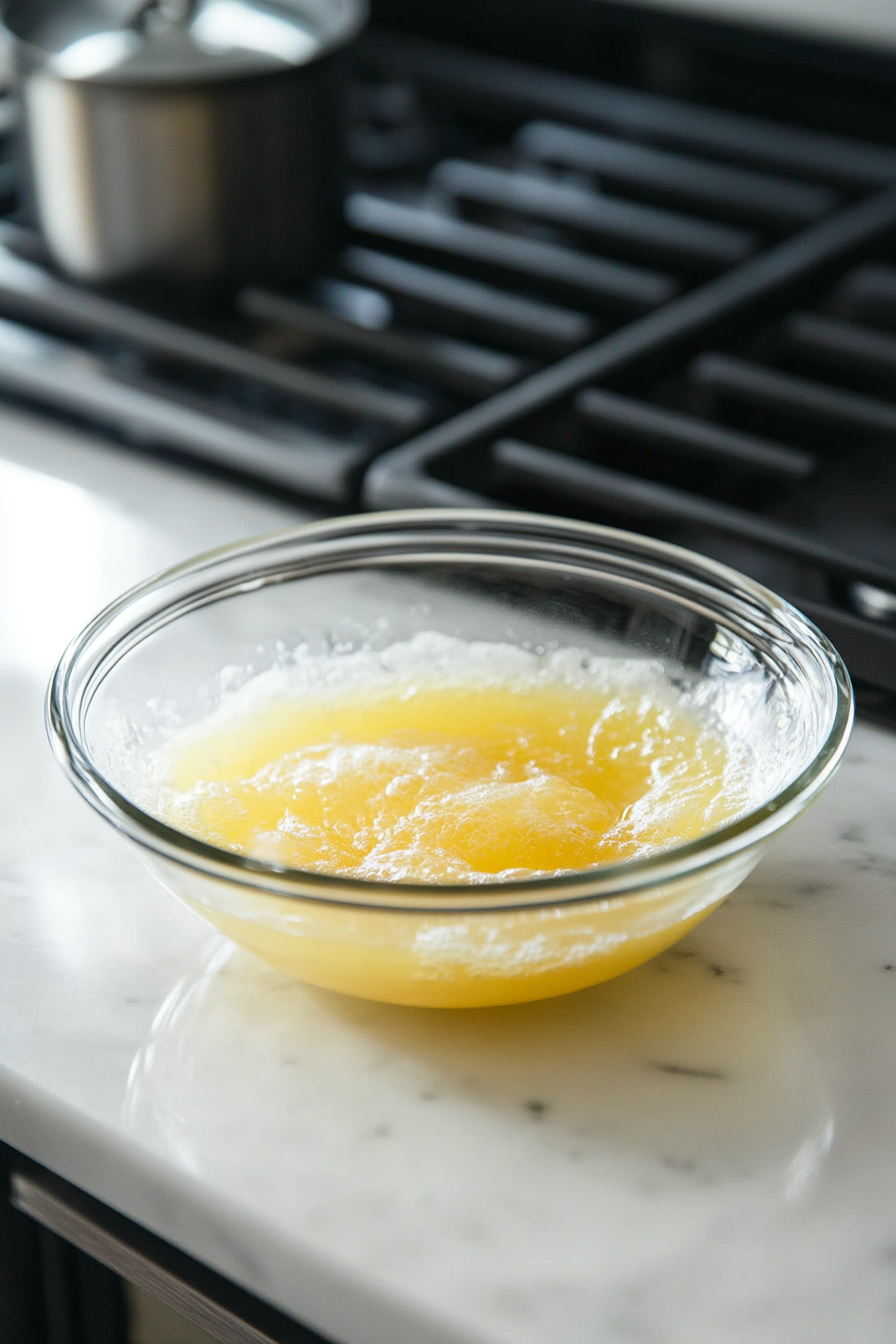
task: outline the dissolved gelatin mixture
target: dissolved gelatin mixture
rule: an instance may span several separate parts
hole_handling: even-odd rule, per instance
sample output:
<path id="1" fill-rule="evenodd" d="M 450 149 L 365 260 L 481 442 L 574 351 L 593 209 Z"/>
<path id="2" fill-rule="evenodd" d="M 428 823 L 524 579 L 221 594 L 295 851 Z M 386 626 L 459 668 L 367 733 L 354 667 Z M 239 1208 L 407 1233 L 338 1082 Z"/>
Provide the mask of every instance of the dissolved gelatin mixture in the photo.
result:
<path id="1" fill-rule="evenodd" d="M 218 847 L 295 868 L 378 881 L 444 884 L 507 881 L 579 870 L 639 856 L 697 837 L 731 819 L 743 807 L 745 764 L 723 732 L 685 709 L 656 667 L 645 662 L 594 658 L 572 648 L 540 655 L 507 645 L 471 643 L 429 633 L 379 653 L 364 652 L 331 659 L 298 655 L 293 666 L 263 674 L 228 696 L 210 719 L 175 736 L 156 760 L 162 813 L 168 823 Z"/>

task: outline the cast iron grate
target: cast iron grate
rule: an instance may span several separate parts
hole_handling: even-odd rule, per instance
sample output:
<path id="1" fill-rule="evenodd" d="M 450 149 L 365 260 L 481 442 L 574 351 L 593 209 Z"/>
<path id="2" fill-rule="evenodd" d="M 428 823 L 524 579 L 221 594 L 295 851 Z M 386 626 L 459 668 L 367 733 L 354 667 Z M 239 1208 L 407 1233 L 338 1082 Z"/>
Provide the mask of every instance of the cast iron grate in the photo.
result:
<path id="1" fill-rule="evenodd" d="M 249 288 L 215 311 L 167 307 L 160 296 L 89 292 L 55 276 L 15 207 L 15 182 L 9 147 L 14 104 L 0 103 L 0 196 L 8 217 L 0 227 L 0 394 L 51 409 L 64 420 L 99 427 L 133 446 L 175 452 L 329 504 L 351 505 L 362 469 L 379 453 L 535 377 L 556 361 L 606 338 L 805 232 L 896 177 L 896 151 L 736 115 L 380 33 L 371 33 L 357 63 L 350 142 L 354 178 L 346 209 L 348 235 L 331 268 L 296 294 Z"/>
<path id="2" fill-rule="evenodd" d="M 380 459 L 367 478 L 367 502 L 376 506 L 474 502 L 534 509 L 645 531 L 715 556 L 791 597 L 831 634 L 858 679 L 896 694 L 896 239 L 896 193 L 891 189 L 786 244 L 719 282 L 577 355 L 530 383 Z"/>

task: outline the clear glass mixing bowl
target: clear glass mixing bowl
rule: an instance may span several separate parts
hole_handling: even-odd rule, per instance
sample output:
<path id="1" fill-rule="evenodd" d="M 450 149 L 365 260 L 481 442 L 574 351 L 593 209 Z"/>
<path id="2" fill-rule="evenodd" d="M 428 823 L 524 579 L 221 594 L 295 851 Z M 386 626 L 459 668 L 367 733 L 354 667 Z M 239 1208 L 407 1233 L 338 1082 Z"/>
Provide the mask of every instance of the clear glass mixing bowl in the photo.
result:
<path id="1" fill-rule="evenodd" d="M 54 751 L 77 788 L 101 815 L 137 844 L 146 863 L 170 891 L 237 943 L 306 982 L 363 997 L 413 1005 L 464 1007 L 520 1002 L 580 989 L 634 967 L 673 943 L 715 908 L 755 866 L 772 836 L 801 813 L 833 775 L 848 740 L 853 714 L 850 682 L 841 660 L 824 636 L 793 607 L 747 578 L 688 551 L 624 532 L 547 517 L 489 511 L 427 510 L 365 515 L 313 524 L 204 555 L 137 587 L 102 612 L 66 649 L 48 689 L 47 720 Z M 460 886 L 367 882 L 290 869 L 210 846 L 165 824 L 146 809 L 142 783 L 150 755 L 182 728 L 205 719 L 232 688 L 288 659 L 297 646 L 336 657 L 362 649 L 379 650 L 424 631 L 538 650 L 572 646 L 591 655 L 649 659 L 686 703 L 710 705 L 716 723 L 751 748 L 755 762 L 748 806 L 736 820 L 700 838 L 650 856 L 547 879 Z"/>

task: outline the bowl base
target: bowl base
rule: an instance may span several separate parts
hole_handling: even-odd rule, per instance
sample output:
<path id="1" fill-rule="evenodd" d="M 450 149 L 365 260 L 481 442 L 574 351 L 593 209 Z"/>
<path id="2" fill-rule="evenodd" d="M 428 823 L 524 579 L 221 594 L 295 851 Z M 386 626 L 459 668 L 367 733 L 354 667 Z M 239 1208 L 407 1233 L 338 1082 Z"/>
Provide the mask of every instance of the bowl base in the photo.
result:
<path id="1" fill-rule="evenodd" d="M 405 949 L 373 950 L 286 933 L 190 902 L 191 907 L 217 930 L 276 969 L 310 985 L 369 1000 L 404 1006 L 447 1009 L 469 1009 L 520 1004 L 572 993 L 616 977 L 648 961 L 684 937 L 722 902 L 717 901 L 666 927 L 630 939 L 572 964 L 536 967 L 494 974 L 442 959 L 437 968 Z"/>

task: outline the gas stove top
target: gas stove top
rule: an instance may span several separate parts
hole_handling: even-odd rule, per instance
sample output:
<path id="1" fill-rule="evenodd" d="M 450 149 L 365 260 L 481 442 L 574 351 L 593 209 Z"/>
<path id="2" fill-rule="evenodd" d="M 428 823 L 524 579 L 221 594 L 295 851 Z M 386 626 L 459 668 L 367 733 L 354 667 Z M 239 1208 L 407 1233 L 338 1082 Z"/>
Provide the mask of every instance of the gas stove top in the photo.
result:
<path id="1" fill-rule="evenodd" d="M 729 98 L 705 72 L 688 80 L 700 98 L 656 91 L 682 78 L 669 58 L 624 65 L 629 81 L 592 78 L 375 26 L 360 47 L 352 88 L 350 150 L 353 170 L 344 241 L 328 269 L 297 293 L 250 287 L 209 309 L 141 293 L 84 291 L 51 271 L 17 190 L 11 150 L 16 110 L 10 94 L 0 106 L 0 395 L 162 457 L 176 457 L 330 509 L 472 503 L 541 509 L 649 531 L 728 561 L 793 598 L 833 635 L 860 684 L 865 711 L 890 718 L 896 701 L 896 523 L 891 515 L 896 428 L 896 115 L 881 113 L 879 80 L 861 106 L 854 70 L 827 100 L 807 94 L 807 56 L 795 63 L 791 104 L 782 111 L 781 53 L 737 53 Z M 744 71 L 752 69 L 754 98 L 743 110 Z"/>

